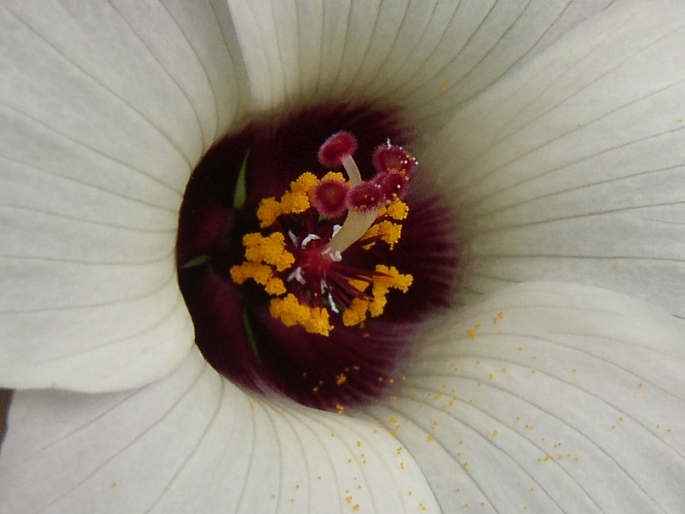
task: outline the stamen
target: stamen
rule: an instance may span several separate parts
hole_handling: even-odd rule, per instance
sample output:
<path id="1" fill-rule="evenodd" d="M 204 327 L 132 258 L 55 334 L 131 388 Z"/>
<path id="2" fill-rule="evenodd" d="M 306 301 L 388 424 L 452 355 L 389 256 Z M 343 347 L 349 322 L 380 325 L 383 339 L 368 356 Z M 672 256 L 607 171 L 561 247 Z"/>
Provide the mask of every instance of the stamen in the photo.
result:
<path id="1" fill-rule="evenodd" d="M 373 180 L 364 182 L 352 155 L 356 148 L 356 140 L 350 133 L 340 132 L 328 138 L 319 151 L 319 161 L 330 166 L 343 166 L 349 178 L 348 183 L 340 173 L 329 173 L 321 180 L 309 171 L 298 177 L 280 198 L 264 198 L 256 211 L 260 226 L 267 233 L 249 233 L 244 236 L 245 262 L 230 269 L 233 282 L 241 284 L 250 279 L 264 287 L 264 291 L 272 297 L 269 307 L 270 314 L 288 327 L 300 326 L 310 333 L 328 336 L 337 323 L 347 326 L 361 326 L 368 316 L 376 317 L 383 313 L 390 288 L 406 292 L 412 281 L 411 275 L 403 275 L 396 268 L 378 264 L 362 268 L 345 264 L 345 252 L 352 247 L 368 250 L 379 242 L 387 244 L 391 250 L 401 237 L 401 221 L 407 217 L 408 207 L 399 198 L 405 193 L 415 162 L 412 156 L 399 147 L 388 145 L 376 150 L 373 163 L 384 166 Z M 339 222 L 346 210 L 347 214 L 342 226 Z"/>

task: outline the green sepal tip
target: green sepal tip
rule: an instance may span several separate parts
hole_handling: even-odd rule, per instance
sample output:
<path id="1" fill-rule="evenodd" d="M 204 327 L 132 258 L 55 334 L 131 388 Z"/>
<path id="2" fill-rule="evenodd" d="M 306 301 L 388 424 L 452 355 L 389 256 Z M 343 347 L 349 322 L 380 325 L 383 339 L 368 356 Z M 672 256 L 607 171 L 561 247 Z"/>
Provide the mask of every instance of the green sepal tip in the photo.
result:
<path id="1" fill-rule="evenodd" d="M 261 362 L 260 352 L 259 351 L 253 327 L 251 322 L 249 313 L 247 309 L 245 309 L 242 314 L 242 320 L 245 331 L 246 336 L 254 354 L 258 362 Z"/>
<path id="2" fill-rule="evenodd" d="M 246 176 L 247 170 L 247 164 L 250 153 L 249 148 L 242 162 L 238 177 L 236 183 L 233 200 L 233 207 L 237 210 L 242 210 L 245 205 L 247 194 Z"/>
<path id="3" fill-rule="evenodd" d="M 211 260 L 211 256 L 207 254 L 202 254 L 193 258 L 182 265 L 180 269 L 188 269 L 196 267 L 205 264 Z"/>

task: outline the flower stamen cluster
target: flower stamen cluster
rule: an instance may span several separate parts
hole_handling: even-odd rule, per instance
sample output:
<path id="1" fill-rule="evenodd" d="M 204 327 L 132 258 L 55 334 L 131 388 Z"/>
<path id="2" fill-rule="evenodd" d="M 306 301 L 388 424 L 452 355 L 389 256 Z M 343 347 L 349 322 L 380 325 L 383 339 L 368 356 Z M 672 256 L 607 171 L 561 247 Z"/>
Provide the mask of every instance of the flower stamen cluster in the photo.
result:
<path id="1" fill-rule="evenodd" d="M 300 326 L 310 333 L 328 336 L 336 321 L 346 326 L 360 326 L 369 317 L 379 317 L 385 309 L 388 293 L 392 288 L 406 293 L 413 280 L 411 275 L 401 273 L 394 267 L 378 263 L 347 265 L 344 254 L 357 248 L 367 252 L 381 241 L 392 249 L 401 237 L 401 222 L 408 216 L 409 208 L 401 199 L 415 164 L 413 157 L 399 147 L 388 145 L 377 149 L 374 158 L 378 173 L 371 181 L 363 181 L 351 154 L 356 148 L 356 139 L 349 133 L 338 133 L 325 142 L 318 154 L 322 164 L 345 167 L 349 181 L 339 172 L 328 172 L 321 180 L 309 171 L 300 175 L 280 198 L 271 197 L 262 199 L 256 212 L 262 232 L 247 233 L 243 238 L 245 262 L 230 268 L 231 280 L 240 285 L 250 279 L 262 286 L 270 297 L 269 310 L 271 315 L 289 327 Z M 382 188 L 382 183 L 392 184 L 391 190 Z"/>

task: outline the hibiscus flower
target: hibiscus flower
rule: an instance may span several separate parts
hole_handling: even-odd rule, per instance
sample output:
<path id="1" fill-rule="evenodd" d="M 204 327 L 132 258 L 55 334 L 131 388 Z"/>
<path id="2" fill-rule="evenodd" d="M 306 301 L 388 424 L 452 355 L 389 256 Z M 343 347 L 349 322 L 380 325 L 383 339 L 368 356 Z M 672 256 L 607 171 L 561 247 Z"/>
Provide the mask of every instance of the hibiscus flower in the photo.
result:
<path id="1" fill-rule="evenodd" d="M 0 458 L 0 505 L 2 512 L 460 512 L 682 512 L 685 508 L 685 378 L 684 225 L 685 7 L 679 2 L 471 2 L 325 2 L 321 1 L 6 3 L 0 10 L 1 190 L 0 386 L 16 389 Z M 191 172 L 216 140 L 258 118 L 333 101 L 350 101 L 397 107 L 411 123 L 422 167 L 415 189 L 440 193 L 459 222 L 459 237 L 467 241 L 469 265 L 451 305 L 422 320 L 401 378 L 384 398 L 336 413 L 312 409 L 281 396 L 249 390 L 217 374 L 193 345 L 194 329 L 177 282 L 176 248 L 179 211 Z"/>

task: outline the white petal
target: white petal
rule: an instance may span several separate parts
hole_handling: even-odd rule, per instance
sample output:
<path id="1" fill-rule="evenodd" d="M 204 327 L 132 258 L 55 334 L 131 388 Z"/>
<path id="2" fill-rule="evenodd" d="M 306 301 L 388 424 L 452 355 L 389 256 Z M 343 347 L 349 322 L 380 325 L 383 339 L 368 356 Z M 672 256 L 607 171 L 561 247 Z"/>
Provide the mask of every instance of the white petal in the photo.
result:
<path id="1" fill-rule="evenodd" d="M 17 392 L 11 409 L 9 431 L 0 462 L 0 484 L 3 512 L 42 513 L 105 512 L 211 512 L 335 513 L 340 512 L 417 513 L 438 511 L 431 491 L 410 455 L 396 451 L 399 445 L 391 436 L 367 423 L 344 416 L 306 409 L 286 402 L 253 399 L 209 369 L 197 352 L 193 352 L 187 361 L 168 378 L 138 391 L 94 396 L 62 392 Z"/>
<path id="2" fill-rule="evenodd" d="M 685 53 L 685 5 L 681 2 L 633 2 L 622 3 L 589 21 L 523 69 L 461 109 L 434 149 L 438 158 L 424 167 L 445 171 L 437 182 L 454 198 L 471 234 L 475 278 L 470 287 L 481 292 L 514 281 L 550 279 L 574 281 L 610 288 L 657 303 L 680 316 L 685 316 L 685 182 L 682 178 L 685 167 Z"/>
<path id="3" fill-rule="evenodd" d="M 178 210 L 188 175 L 203 152 L 228 125 L 238 109 L 235 76 L 219 19 L 227 15 L 206 4 L 135 2 L 47 3 L 8 1 L 0 9 L 0 196 L 0 342 L 0 384 L 11 387 L 58 387 L 97 390 L 138 386 L 166 373 L 182 360 L 192 340 L 192 328 L 176 283 L 174 252 Z"/>
<path id="4" fill-rule="evenodd" d="M 452 108 L 494 82 L 508 70 L 536 54 L 569 30 L 605 7 L 607 1 L 532 0 L 461 2 L 450 0 L 411 1 L 401 0 L 382 2 L 377 0 L 309 1 L 286 0 L 277 2 L 228 0 L 258 107 L 266 109 L 284 104 L 291 105 L 321 101 L 358 101 L 371 100 L 408 107 L 407 116 L 418 126 L 436 125 L 445 118 Z"/>
<path id="5" fill-rule="evenodd" d="M 483 512 L 604 513 L 608 512 L 685 513 L 685 368 L 685 324 L 667 314 L 617 294 L 583 286 L 539 283 L 515 286 L 494 293 L 480 304 L 464 310 L 451 320 L 439 320 L 429 331 L 394 401 L 367 410 L 388 429 L 394 431 L 424 471 L 444 512 L 459 512 L 467 504 L 472 508 L 484 506 Z"/>

